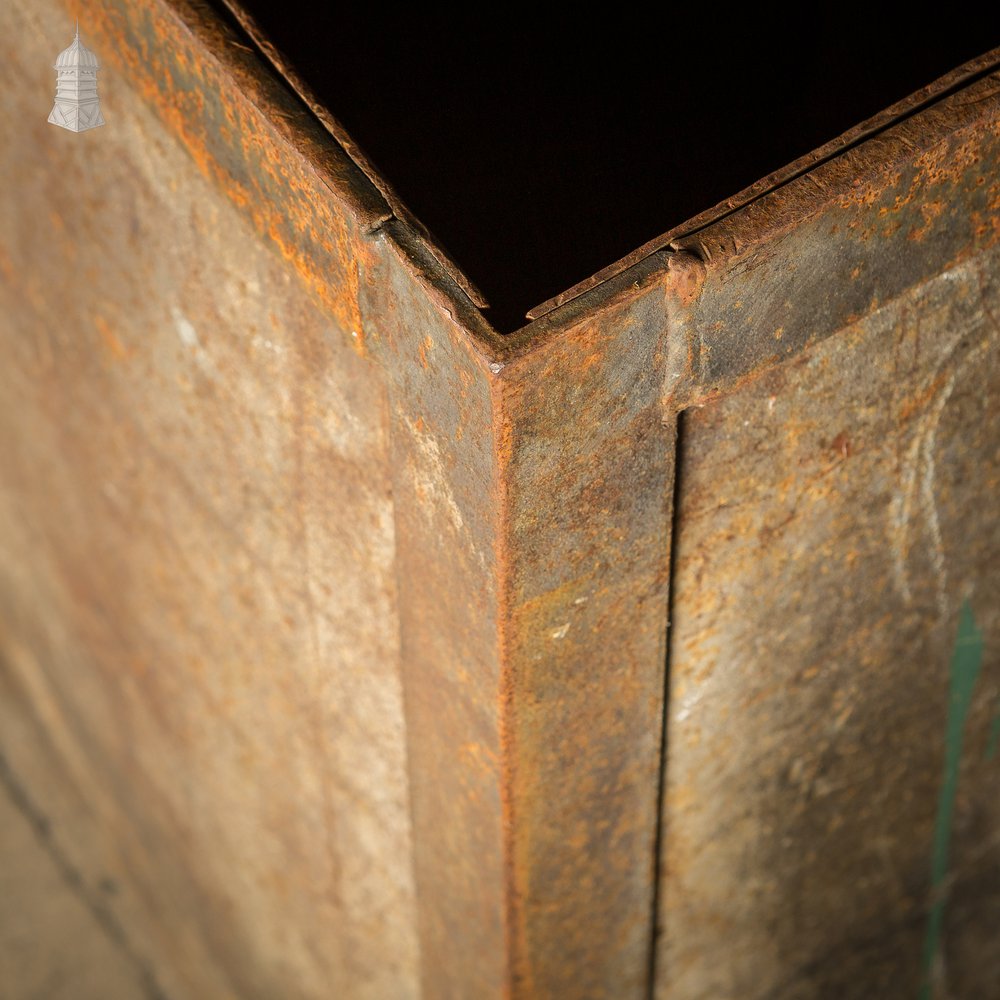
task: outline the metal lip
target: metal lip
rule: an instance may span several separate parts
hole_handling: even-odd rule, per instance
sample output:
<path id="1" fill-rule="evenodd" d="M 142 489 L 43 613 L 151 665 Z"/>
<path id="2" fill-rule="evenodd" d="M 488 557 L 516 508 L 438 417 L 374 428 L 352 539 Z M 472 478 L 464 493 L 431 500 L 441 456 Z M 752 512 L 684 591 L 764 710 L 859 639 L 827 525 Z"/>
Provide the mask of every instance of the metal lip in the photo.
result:
<path id="1" fill-rule="evenodd" d="M 702 231 L 816 168 L 954 93 L 990 75 L 1000 67 L 1000 48 L 996 48 L 966 63 L 899 101 L 813 151 L 762 178 L 743 190 L 648 242 L 627 255 L 559 294 L 530 309 L 526 315 L 529 320 L 535 320 L 618 274 L 659 250 L 669 249 L 671 243 L 690 239 Z"/>
<path id="2" fill-rule="evenodd" d="M 566 329 L 596 315 L 634 288 L 666 277 L 671 258 L 679 252 L 711 255 L 707 242 L 709 231 L 734 222 L 749 208 L 767 206 L 767 214 L 794 190 L 800 212 L 803 206 L 800 183 L 809 185 L 816 208 L 838 192 L 826 182 L 831 164 L 841 164 L 840 175 L 867 142 L 887 134 L 898 141 L 900 153 L 932 142 L 983 115 L 962 109 L 995 98 L 1000 117 L 1000 46 L 962 65 L 825 144 L 649 242 L 527 312 L 525 324 L 508 332 L 498 332 L 489 321 L 487 299 L 406 205 L 351 136 L 237 0 L 165 0 L 188 29 L 210 17 L 228 38 L 228 45 L 210 46 L 216 59 L 241 76 L 252 75 L 260 88 L 255 102 L 275 94 L 275 86 L 289 92 L 308 112 L 323 133 L 295 143 L 296 151 L 318 167 L 325 155 L 345 159 L 346 175 L 327 178 L 326 187 L 372 233 L 390 240 L 407 259 L 416 278 L 478 345 L 485 364 L 505 364 Z M 973 100 L 953 100 L 947 115 L 921 124 L 921 129 L 906 129 L 907 122 L 973 88 Z M 764 238 L 772 226 L 758 222 L 738 225 L 750 239 Z M 836 177 L 837 188 L 843 188 L 842 176 Z"/>

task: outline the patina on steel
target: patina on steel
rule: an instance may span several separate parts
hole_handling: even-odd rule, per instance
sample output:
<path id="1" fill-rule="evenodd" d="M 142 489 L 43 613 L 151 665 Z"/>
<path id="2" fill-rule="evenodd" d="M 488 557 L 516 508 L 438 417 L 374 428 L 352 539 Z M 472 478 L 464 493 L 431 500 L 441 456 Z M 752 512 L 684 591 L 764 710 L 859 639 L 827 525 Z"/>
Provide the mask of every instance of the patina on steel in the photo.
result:
<path id="1" fill-rule="evenodd" d="M 980 946 L 995 895 L 989 870 L 998 825 L 985 742 L 997 691 L 995 533 L 986 508 L 997 481 L 994 418 L 999 92 L 994 52 L 575 290 L 514 335 L 499 337 L 480 314 L 478 295 L 236 5 L 242 36 L 199 0 L 94 0 L 79 14 L 101 63 L 109 127 L 82 139 L 36 123 L 1 151 L 0 286 L 6 364 L 0 373 L 0 660 L 3 771 L 46 822 L 89 903 L 111 919 L 164 996 L 558 997 L 911 995 L 920 984 L 947 694 L 947 657 L 961 600 L 970 600 L 987 640 L 980 695 L 969 717 L 953 851 L 957 870 L 941 946 L 951 989 L 978 996 L 996 970 Z M 16 0 L 0 16 L 4 36 L 26 40 L 0 70 L 7 93 L 45 92 L 70 4 Z"/>
<path id="2" fill-rule="evenodd" d="M 997 539 L 993 506 L 969 507 L 969 487 L 990 492 L 1000 475 L 997 347 L 997 250 L 965 258 L 743 388 L 684 413 L 679 498 L 663 855 L 658 997 L 919 996 L 929 913 L 936 899 L 931 863 L 946 743 L 950 664 L 964 601 L 985 634 L 985 656 L 964 734 L 945 913 L 946 961 L 935 971 L 936 995 L 988 996 L 1000 973 L 996 950 L 986 942 L 998 898 L 996 767 L 988 747 L 1000 700 Z"/>
<path id="3" fill-rule="evenodd" d="M 988 744 L 998 705 L 996 519 L 988 498 L 997 479 L 997 250 L 1000 201 L 998 80 L 988 76 L 793 182 L 701 235 L 712 256 L 692 265 L 704 275 L 698 298 L 672 315 L 676 354 L 665 374 L 666 397 L 683 412 L 677 514 L 656 995 L 663 997 L 910 996 L 989 995 L 997 978 L 996 955 L 983 943 L 996 903 L 996 808 Z M 925 970 L 928 918 L 942 888 L 931 885 L 931 861 L 944 761 L 951 657 L 963 601 L 969 603 L 985 636 L 985 658 L 965 734 L 941 955 Z"/>

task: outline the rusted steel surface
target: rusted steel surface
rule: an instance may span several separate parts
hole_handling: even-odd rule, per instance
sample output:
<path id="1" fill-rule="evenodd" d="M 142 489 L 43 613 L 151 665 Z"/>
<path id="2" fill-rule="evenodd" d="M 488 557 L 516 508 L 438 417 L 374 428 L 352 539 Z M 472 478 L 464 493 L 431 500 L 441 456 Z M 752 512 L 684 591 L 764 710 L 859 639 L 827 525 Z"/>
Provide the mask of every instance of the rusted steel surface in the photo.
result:
<path id="1" fill-rule="evenodd" d="M 381 367 L 357 352 L 356 256 L 332 242 L 324 288 L 288 261 L 285 230 L 263 243 L 253 225 L 280 208 L 263 188 L 252 211 L 219 195 L 217 161 L 178 140 L 169 128 L 216 135 L 195 110 L 165 124 L 155 115 L 171 102 L 129 75 L 124 62 L 101 79 L 108 126 L 96 143 L 51 127 L 33 111 L 34 94 L 50 90 L 51 62 L 71 21 L 61 4 L 5 4 L 3 36 L 20 40 L 2 64 L 5 92 L 18 95 L 19 142 L 4 143 L 0 301 L 5 359 L 0 369 L 2 714 L 0 748 L 94 898 L 112 912 L 169 997 L 417 996 L 420 986 L 399 636 L 388 395 Z M 197 87 L 167 93 L 201 96 L 209 107 L 218 88 L 234 95 L 237 118 L 252 111 L 229 83 L 212 82 L 210 62 L 164 13 L 129 4 L 126 11 L 103 7 L 101 24 L 122 34 L 95 44 L 102 58 L 117 50 L 123 61 L 147 50 L 146 68 L 171 81 L 165 60 L 198 62 Z M 225 161 L 233 174 L 264 167 L 267 130 L 238 126 L 254 156 Z M 288 156 L 274 170 L 292 202 L 306 168 Z M 100 890 L 106 879 L 120 888 L 112 897 Z M 290 213 L 275 224 L 296 231 Z"/>
<path id="2" fill-rule="evenodd" d="M 386 245 L 394 230 L 390 226 L 360 258 L 361 303 L 371 350 L 383 364 L 389 389 L 392 488 L 396 539 L 396 576 L 400 602 L 401 645 L 419 918 L 423 995 L 439 997 L 498 996 L 505 993 L 507 974 L 504 910 L 504 854 L 501 791 L 501 733 L 497 519 L 500 471 L 493 443 L 493 406 L 488 365 L 457 319 L 451 318 L 419 289 Z"/>
<path id="3" fill-rule="evenodd" d="M 168 4 L 151 0 L 106 0 L 88 5 L 89 36 L 110 72 L 105 75 L 123 91 L 143 100 L 183 146 L 203 175 L 251 220 L 255 229 L 267 237 L 328 311 L 337 317 L 339 329 L 363 343 L 363 331 L 358 330 L 356 268 L 352 249 L 359 237 L 392 215 L 382 197 L 343 152 L 329 142 L 323 128 L 283 87 L 259 72 L 256 57 L 221 30 L 213 13 L 196 0 Z M 50 22 L 64 5 L 52 5 Z"/>
<path id="4" fill-rule="evenodd" d="M 81 21 L 101 63 L 106 129 L 78 137 L 46 125 L 52 55 L 65 44 L 68 4 L 17 0 L 0 13 L 2 37 L 22 39 L 0 71 L 24 137 L 0 150 L 0 307 L 6 364 L 0 370 L 0 752 L 80 874 L 81 893 L 113 918 L 166 997 L 646 997 L 654 951 L 659 996 L 735 995 L 816 996 L 882 983 L 878 961 L 846 985 L 850 962 L 818 952 L 823 926 L 886 919 L 887 951 L 908 964 L 927 909 L 927 850 L 945 705 L 939 682 L 961 597 L 970 597 L 991 642 L 988 493 L 996 479 L 985 392 L 992 388 L 998 85 L 979 63 L 955 76 L 968 84 L 899 123 L 833 146 L 736 210 L 569 299 L 515 335 L 499 338 L 472 304 L 470 288 L 296 79 L 289 88 L 199 0 L 93 0 Z M 977 873 L 997 820 L 981 793 L 988 764 L 968 756 L 954 850 Z M 946 955 L 970 954 L 992 891 L 977 895 L 961 873 L 948 912 Z M 659 822 L 671 540 L 677 544 L 665 805 Z M 913 794 L 897 802 L 908 836 L 883 831 L 877 872 L 863 819 L 880 820 L 904 770 Z M 682 410 L 679 517 L 672 522 L 676 422 Z M 986 708 L 977 702 L 967 746 L 981 757 Z M 950 984 L 967 992 L 993 969 L 982 961 Z M 835 881 L 811 836 L 857 884 Z M 985 548 L 958 530 L 964 521 L 988 534 Z"/>
<path id="5" fill-rule="evenodd" d="M 672 310 L 672 355 L 665 371 L 665 389 L 670 409 L 683 409 L 798 354 L 804 347 L 829 336 L 952 263 L 995 245 L 1000 237 L 1000 179 L 996 170 L 1000 152 L 1000 77 L 993 74 L 760 199 L 743 211 L 678 244 L 678 254 L 706 286 L 689 308 Z"/>
<path id="6" fill-rule="evenodd" d="M 103 145 L 68 147 L 43 120 L 26 128 L 31 141 L 6 147 L 3 214 L 6 335 L 12 341 L 4 395 L 4 678 L 9 684 L 1 746 L 98 900 L 103 879 L 123 886 L 113 908 L 169 996 L 451 996 L 500 994 L 506 976 L 499 780 L 498 636 L 492 568 L 496 517 L 485 497 L 496 474 L 487 363 L 468 330 L 485 329 L 417 234 L 394 222 L 363 175 L 219 27 L 199 4 L 104 4 L 90 10 L 91 41 L 108 69 L 103 91 L 116 119 Z M 7 65 L 11 93 L 33 80 L 45 91 L 66 11 L 54 5 L 9 8 L 8 37 L 33 37 Z M 423 830 L 413 850 L 410 816 Z M 451 366 L 454 392 L 440 391 Z"/>
<path id="7" fill-rule="evenodd" d="M 1000 960 L 991 938 L 999 898 L 997 764 L 989 746 L 1000 700 L 1000 547 L 992 498 L 1000 475 L 997 340 L 1000 331 L 1000 260 L 995 249 L 953 265 L 744 389 L 685 413 L 674 602 L 658 996 L 665 998 L 917 997 L 920 989 L 929 915 L 939 892 L 948 900 L 933 996 L 992 996 L 1000 973 Z M 951 845 L 952 871 L 945 886 L 931 886 L 931 873 L 944 763 L 955 736 L 948 737 L 949 671 L 964 600 L 983 633 L 985 654 L 965 727 Z"/>
<path id="8" fill-rule="evenodd" d="M 688 263 L 701 282 L 696 300 L 670 309 L 675 353 L 664 374 L 668 406 L 684 408 L 674 581 L 657 995 L 665 998 L 915 996 L 920 986 L 929 913 L 941 888 L 930 885 L 933 838 L 943 762 L 949 662 L 963 598 L 971 601 L 988 650 L 966 737 L 943 952 L 936 988 L 956 997 L 988 995 L 999 971 L 993 955 L 972 959 L 997 903 L 990 881 L 998 822 L 985 747 L 995 708 L 996 521 L 989 501 L 996 478 L 997 298 L 1000 120 L 997 80 L 988 78 L 770 196 L 704 236 L 717 253 Z"/>
<path id="9" fill-rule="evenodd" d="M 220 0 L 237 21 L 261 53 L 300 98 L 382 196 L 393 215 L 419 236 L 425 249 L 433 259 L 478 308 L 485 308 L 489 305 L 482 293 L 461 270 L 448 254 L 434 242 L 432 236 L 401 200 L 387 180 L 379 174 L 365 153 L 351 137 L 343 126 L 322 103 L 285 55 L 272 44 L 252 16 L 235 0 Z"/>
<path id="10" fill-rule="evenodd" d="M 583 320 L 500 372 L 501 450 L 506 477 L 504 503 L 507 738 L 512 877 L 513 969 L 516 996 L 641 997 L 648 973 L 665 653 L 674 427 L 662 420 L 660 372 L 664 353 L 663 290 L 658 280 L 645 282 L 596 321 Z"/>

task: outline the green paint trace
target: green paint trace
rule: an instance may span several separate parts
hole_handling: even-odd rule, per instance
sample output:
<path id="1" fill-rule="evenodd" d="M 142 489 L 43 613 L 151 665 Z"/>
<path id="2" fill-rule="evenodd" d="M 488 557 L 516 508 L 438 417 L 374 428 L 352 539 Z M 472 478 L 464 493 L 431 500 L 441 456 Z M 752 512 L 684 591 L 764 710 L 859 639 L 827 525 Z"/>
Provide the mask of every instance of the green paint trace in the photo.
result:
<path id="1" fill-rule="evenodd" d="M 931 1000 L 933 971 L 940 947 L 945 903 L 945 880 L 948 874 L 950 842 L 954 808 L 958 784 L 964 731 L 975 685 L 981 669 L 983 646 L 982 632 L 977 628 L 971 608 L 967 600 L 962 605 L 957 636 L 950 667 L 948 714 L 946 728 L 944 773 L 939 797 L 932 852 L 931 879 L 932 907 L 926 931 L 923 958 L 923 968 L 920 1000 Z"/>
<path id="2" fill-rule="evenodd" d="M 986 753 L 986 761 L 992 761 L 996 755 L 998 749 L 1000 749 L 1000 713 L 999 711 L 992 723 L 990 735 Z"/>

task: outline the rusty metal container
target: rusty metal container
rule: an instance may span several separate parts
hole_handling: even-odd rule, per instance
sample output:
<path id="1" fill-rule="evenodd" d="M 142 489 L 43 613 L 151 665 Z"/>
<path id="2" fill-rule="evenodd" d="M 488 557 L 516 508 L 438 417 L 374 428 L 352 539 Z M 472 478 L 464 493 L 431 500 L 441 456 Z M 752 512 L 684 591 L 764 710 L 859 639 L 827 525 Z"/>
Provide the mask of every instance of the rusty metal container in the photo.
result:
<path id="1" fill-rule="evenodd" d="M 986 55 L 538 309 L 523 329 L 503 337 L 488 326 L 470 286 L 297 79 L 197 0 L 92 0 L 86 14 L 107 127 L 78 135 L 46 124 L 53 56 L 63 47 L 69 7 L 60 0 L 10 0 L 0 10 L 0 37 L 19 40 L 0 70 L 22 132 L 0 148 L 0 331 L 0 772 L 158 997 L 465 997 L 763 998 L 999 996 L 1000 840 L 1000 535 L 993 506 L 1000 475 L 997 339 L 1000 310 L 1000 52 Z"/>

